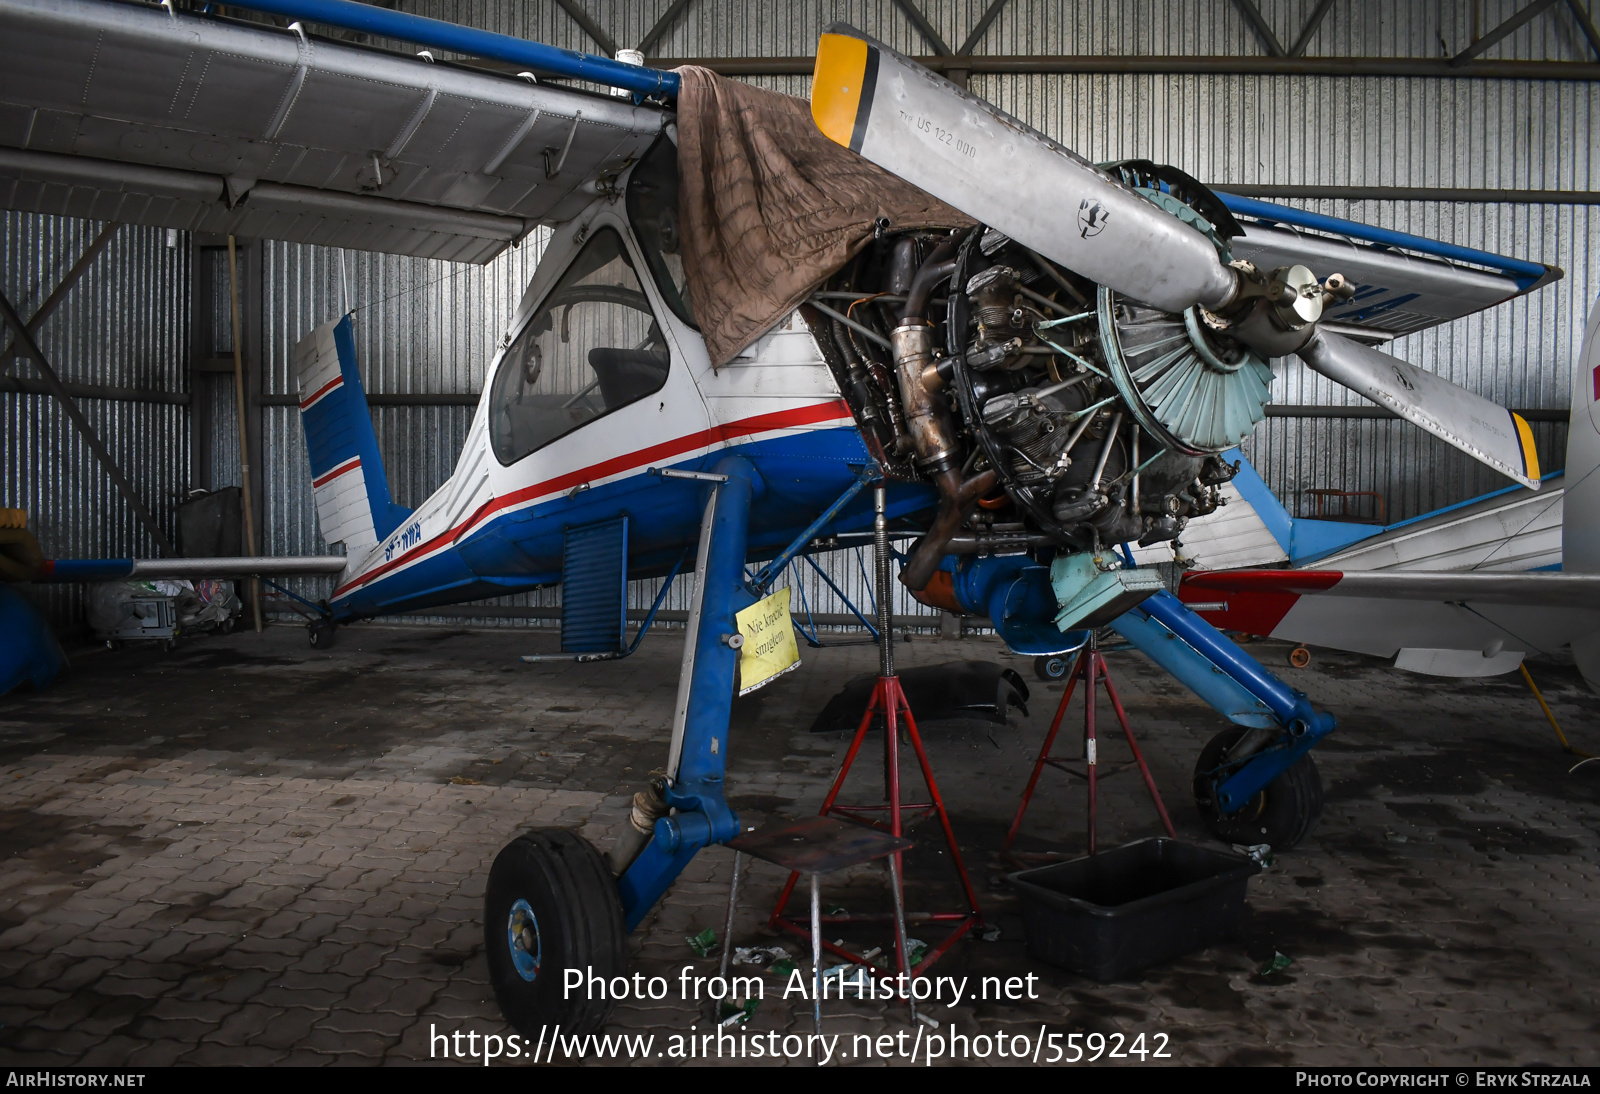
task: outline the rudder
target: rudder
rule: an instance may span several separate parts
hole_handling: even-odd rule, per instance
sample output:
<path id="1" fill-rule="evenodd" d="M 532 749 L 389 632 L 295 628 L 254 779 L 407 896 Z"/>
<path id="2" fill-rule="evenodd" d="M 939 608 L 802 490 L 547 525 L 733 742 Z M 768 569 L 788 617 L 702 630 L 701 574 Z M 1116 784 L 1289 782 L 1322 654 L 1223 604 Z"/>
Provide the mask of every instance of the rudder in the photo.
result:
<path id="1" fill-rule="evenodd" d="M 305 432 L 320 530 L 327 543 L 343 542 L 351 559 L 363 557 L 412 513 L 392 500 L 357 364 L 351 317 L 346 316 L 319 326 L 294 346 L 293 361 L 298 379 L 301 417 Z"/>

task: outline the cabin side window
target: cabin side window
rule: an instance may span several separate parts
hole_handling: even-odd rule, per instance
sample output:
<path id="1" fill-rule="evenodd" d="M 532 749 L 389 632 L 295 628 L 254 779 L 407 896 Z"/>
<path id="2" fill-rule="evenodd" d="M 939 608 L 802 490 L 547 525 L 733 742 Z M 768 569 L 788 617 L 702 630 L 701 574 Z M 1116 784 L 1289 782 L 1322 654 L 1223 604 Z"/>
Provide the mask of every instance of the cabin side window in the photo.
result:
<path id="1" fill-rule="evenodd" d="M 585 424 L 661 390 L 668 374 L 669 349 L 619 233 L 607 227 L 596 232 L 504 355 L 496 374 L 490 404 L 490 433 L 493 450 L 502 464 L 511 464 Z"/>

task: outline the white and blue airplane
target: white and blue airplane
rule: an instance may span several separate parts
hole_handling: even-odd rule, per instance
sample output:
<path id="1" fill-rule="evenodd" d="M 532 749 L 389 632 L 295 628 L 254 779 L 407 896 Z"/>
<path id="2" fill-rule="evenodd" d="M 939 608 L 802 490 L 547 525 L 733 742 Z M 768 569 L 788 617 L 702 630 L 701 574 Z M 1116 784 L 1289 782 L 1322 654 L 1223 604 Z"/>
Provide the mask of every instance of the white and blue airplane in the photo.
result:
<path id="1" fill-rule="evenodd" d="M 1177 170 L 1135 160 L 1098 167 L 847 26 L 822 35 L 811 104 L 697 74 L 656 71 L 342 0 L 258 0 L 232 5 L 302 21 L 285 28 L 114 0 L 0 0 L 0 200 L 7 208 L 481 262 L 548 225 L 549 245 L 487 369 L 486 387 L 453 475 L 413 512 L 392 502 L 367 408 L 348 317 L 310 331 L 294 355 L 320 529 L 344 554 L 311 559 L 45 561 L 40 579 L 332 572 L 337 585 L 310 629 L 315 646 L 352 621 L 563 583 L 563 648 L 570 657 L 624 657 L 625 582 L 694 566 L 694 593 L 664 784 L 636 798 L 632 838 L 604 857 L 576 832 L 536 829 L 511 842 L 490 871 L 484 926 L 491 975 L 506 1017 L 523 1032 L 551 1022 L 579 1032 L 604 1022 L 606 1003 L 562 998 L 563 969 L 622 974 L 625 938 L 697 851 L 741 831 L 723 793 L 738 650 L 736 613 L 766 594 L 793 558 L 873 530 L 878 482 L 892 529 L 916 537 L 899 579 L 927 604 L 988 619 L 1015 652 L 1052 657 L 1082 646 L 1087 629 L 1109 623 L 1234 722 L 1202 759 L 1197 802 L 1218 834 L 1288 847 L 1314 823 L 1322 795 L 1309 750 L 1335 723 L 1120 557 L 1117 545 L 1170 543 L 1216 506 L 1237 470 L 1224 456 L 1265 416 L 1274 359 L 1291 354 L 1527 485 L 1541 481 L 1529 428 L 1516 414 L 1367 345 L 1501 303 L 1562 276 L 1553 268 L 1214 192 Z M 743 197 L 775 215 L 816 214 L 836 245 L 767 256 L 767 271 L 814 270 L 797 294 L 731 275 L 698 233 Z M 735 187 L 682 154 L 754 120 L 781 136 L 791 186 L 762 186 L 754 169 Z M 305 25 L 338 27 L 511 66 L 518 76 L 317 37 Z M 562 87 L 556 78 L 620 88 L 622 97 Z M 775 143 L 732 140 L 728 156 Z"/>

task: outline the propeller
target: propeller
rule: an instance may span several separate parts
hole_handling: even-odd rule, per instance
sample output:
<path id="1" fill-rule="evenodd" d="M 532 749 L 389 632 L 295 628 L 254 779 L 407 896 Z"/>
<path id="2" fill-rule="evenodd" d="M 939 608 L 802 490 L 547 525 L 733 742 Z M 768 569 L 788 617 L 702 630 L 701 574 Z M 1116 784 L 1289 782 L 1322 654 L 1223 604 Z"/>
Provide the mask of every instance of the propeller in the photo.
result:
<path id="1" fill-rule="evenodd" d="M 1540 470 L 1530 427 L 1520 416 L 1437 375 L 1332 332 L 1316 329 L 1297 355 L 1314 371 L 1390 410 L 1535 491 L 1540 487 Z"/>
<path id="2" fill-rule="evenodd" d="M 1297 352 L 1310 368 L 1396 413 L 1532 489 L 1539 489 L 1539 470 L 1528 424 L 1517 415 L 1432 373 L 1317 327 L 1323 292 L 1338 283 L 1337 274 L 1323 287 L 1302 266 L 1286 270 L 1295 286 L 1252 278 L 1222 263 L 1212 242 L 1061 144 L 846 24 L 834 23 L 820 36 L 812 92 L 812 117 L 824 136 L 1093 282 L 1166 312 L 1179 313 L 1195 305 L 1239 319 L 1230 333 L 1269 357 Z"/>
<path id="3" fill-rule="evenodd" d="M 834 24 L 820 37 L 812 93 L 812 114 L 824 135 L 958 209 L 1094 281 L 1168 312 L 1180 312 L 1197 303 L 1216 308 L 1233 298 L 1237 281 L 1234 271 L 1219 262 L 1215 248 L 1202 234 L 1159 210 L 1088 161 L 989 104 L 846 25 Z"/>

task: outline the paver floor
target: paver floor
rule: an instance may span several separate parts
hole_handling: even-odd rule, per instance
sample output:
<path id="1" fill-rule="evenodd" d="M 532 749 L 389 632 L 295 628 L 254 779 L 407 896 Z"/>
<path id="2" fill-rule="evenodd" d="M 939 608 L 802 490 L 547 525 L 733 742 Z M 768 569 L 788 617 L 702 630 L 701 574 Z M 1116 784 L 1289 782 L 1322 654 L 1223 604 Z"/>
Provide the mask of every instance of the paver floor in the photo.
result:
<path id="1" fill-rule="evenodd" d="M 86 651 L 54 689 L 0 700 L 0 1062 L 29 1064 L 376 1063 L 438 1060 L 438 1033 L 507 1034 L 488 987 L 479 918 L 487 867 L 503 844 L 530 825 L 575 826 L 604 850 L 621 826 L 627 799 L 663 761 L 682 640 L 659 634 L 622 663 L 522 666 L 516 654 L 555 649 L 553 632 L 364 626 L 344 632 L 333 651 L 311 651 L 298 628 L 191 641 L 175 653 Z M 1023 670 L 1033 691 L 1030 713 L 1008 723 L 930 722 L 923 733 L 994 940 L 960 941 L 932 972 L 971 980 L 960 1005 L 928 1004 L 940 1033 L 1037 1038 L 1041 1032 L 1163 1041 L 1171 1063 L 1598 1063 L 1600 761 L 1574 771 L 1518 677 L 1454 682 L 1400 674 L 1371 659 L 1320 653 L 1309 670 L 1282 669 L 1284 647 L 1262 642 L 1250 648 L 1341 721 L 1317 753 L 1327 796 L 1322 822 L 1311 838 L 1253 881 L 1239 938 L 1135 977 L 1101 985 L 1031 960 L 999 846 L 1062 685 L 1039 683 L 990 639 L 916 640 L 898 647 L 902 666 L 991 658 Z M 873 646 L 805 650 L 803 668 L 735 705 L 728 794 L 746 826 L 814 814 L 847 742 L 808 728 L 828 696 L 877 663 Z M 684 936 L 721 925 L 733 855 L 719 847 L 701 854 L 630 940 L 633 970 L 670 980 L 668 998 L 619 1005 L 608 1032 L 655 1034 L 652 1058 L 681 1036 L 710 1029 L 711 1005 L 677 998 L 683 968 L 709 977 L 718 961 L 694 956 Z M 1138 654 L 1107 655 L 1181 837 L 1208 843 L 1188 797 L 1191 767 L 1221 719 Z M 1027 847 L 1081 849 L 1083 790 L 1048 770 L 1025 829 Z M 851 1035 L 933 1036 L 885 1001 L 829 1001 L 826 1031 L 846 1035 L 838 1064 L 865 1063 Z M 1574 743 L 1600 750 L 1600 703 L 1567 667 L 1534 667 Z M 1134 774 L 1102 784 L 1102 846 L 1158 832 L 1153 812 Z M 954 908 L 959 894 L 933 829 L 923 826 L 908 866 L 910 908 Z M 784 875 L 758 862 L 740 894 L 736 944 L 802 947 L 763 928 Z M 808 1034 L 809 1003 L 781 998 L 782 977 L 770 976 L 748 1034 Z M 829 878 L 824 900 L 867 912 L 887 908 L 881 867 Z M 979 977 L 1032 975 L 1037 999 L 973 1001 Z M 852 791 L 869 798 L 878 761 L 867 758 Z M 1279 952 L 1293 961 L 1282 973 L 1256 972 Z M 859 948 L 875 943 L 870 929 L 845 939 Z"/>

